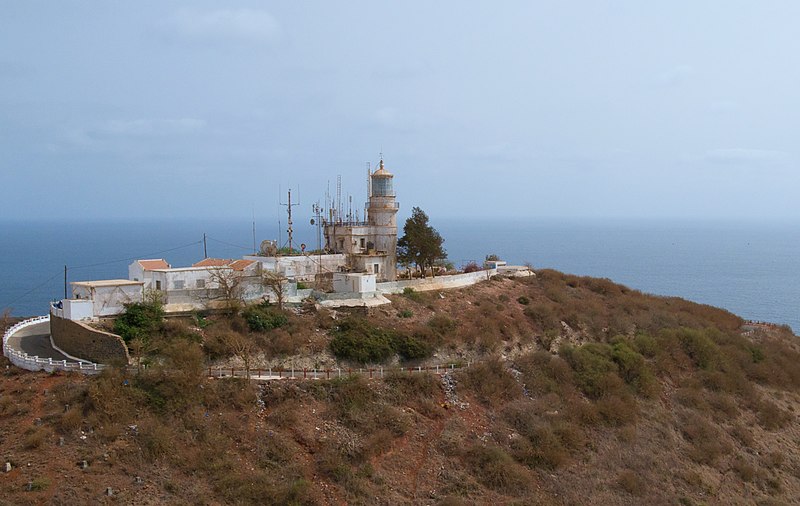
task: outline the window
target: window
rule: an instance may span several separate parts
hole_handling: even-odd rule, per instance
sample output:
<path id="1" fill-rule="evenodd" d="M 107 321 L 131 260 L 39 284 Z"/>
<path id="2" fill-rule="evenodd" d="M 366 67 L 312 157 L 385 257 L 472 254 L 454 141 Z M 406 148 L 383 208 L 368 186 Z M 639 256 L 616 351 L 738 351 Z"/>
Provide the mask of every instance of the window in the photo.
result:
<path id="1" fill-rule="evenodd" d="M 184 289 L 185 283 L 185 281 L 183 280 L 178 280 L 174 281 L 174 289 L 179 290 Z"/>
<path id="2" fill-rule="evenodd" d="M 374 272 L 375 274 L 379 274 L 379 265 L 381 264 L 375 263 L 373 267 L 374 267 Z"/>
<path id="3" fill-rule="evenodd" d="M 366 245 L 366 241 L 365 238 L 360 238 L 360 242 L 359 244 L 361 249 L 365 249 Z"/>
<path id="4" fill-rule="evenodd" d="M 197 279 L 196 282 L 196 287 L 200 289 L 205 288 L 206 284 L 206 280 L 204 279 Z"/>
<path id="5" fill-rule="evenodd" d="M 155 289 L 157 290 L 161 290 L 161 282 L 160 280 L 156 280 L 155 283 Z"/>

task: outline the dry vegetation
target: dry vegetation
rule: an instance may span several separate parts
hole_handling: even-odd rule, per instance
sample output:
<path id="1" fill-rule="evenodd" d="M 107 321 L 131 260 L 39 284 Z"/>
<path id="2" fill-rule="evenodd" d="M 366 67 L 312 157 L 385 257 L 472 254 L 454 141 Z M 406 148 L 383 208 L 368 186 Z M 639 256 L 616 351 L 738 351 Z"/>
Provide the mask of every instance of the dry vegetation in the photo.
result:
<path id="1" fill-rule="evenodd" d="M 0 476 L 0 503 L 258 504 L 788 504 L 800 497 L 800 435 L 797 422 L 800 353 L 797 340 L 786 328 L 752 328 L 743 333 L 742 320 L 727 312 L 677 299 L 648 296 L 604 280 L 540 271 L 535 279 L 495 280 L 459 292 L 396 295 L 393 305 L 366 313 L 288 312 L 254 306 L 233 317 L 168 320 L 155 326 L 142 358 L 148 367 L 139 372 L 108 371 L 96 378 L 26 373 L 4 366 L 0 386 L 0 447 L 15 469 Z M 332 364 L 336 353 L 360 362 L 425 364 L 446 360 L 474 360 L 474 364 L 444 376 L 392 372 L 383 380 L 349 377 L 328 381 L 254 382 L 205 378 L 208 361 L 293 359 Z"/>

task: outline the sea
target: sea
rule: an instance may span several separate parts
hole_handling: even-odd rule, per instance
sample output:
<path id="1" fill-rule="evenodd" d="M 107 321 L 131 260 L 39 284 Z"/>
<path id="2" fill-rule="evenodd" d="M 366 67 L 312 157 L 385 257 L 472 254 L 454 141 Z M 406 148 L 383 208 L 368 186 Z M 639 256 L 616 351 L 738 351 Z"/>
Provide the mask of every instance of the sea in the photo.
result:
<path id="1" fill-rule="evenodd" d="M 790 325 L 796 332 L 800 331 L 800 222 L 633 220 L 498 219 L 466 220 L 432 220 L 431 224 L 443 235 L 449 260 L 458 267 L 472 261 L 481 263 L 487 254 L 495 254 L 512 264 L 530 263 L 535 268 L 551 268 L 573 274 L 603 277 L 648 293 L 685 298 L 697 302 L 722 307 L 748 319 Z M 49 301 L 63 298 L 65 275 L 68 282 L 100 279 L 127 278 L 127 267 L 135 258 L 164 258 L 174 266 L 188 266 L 204 257 L 204 245 L 210 257 L 237 258 L 253 252 L 262 239 L 287 239 L 285 230 L 277 225 L 262 225 L 245 220 L 142 220 L 90 222 L 60 221 L 0 222 L 0 311 L 9 307 L 13 316 L 46 315 Z M 317 231 L 307 224 L 295 230 L 295 245 L 306 244 L 308 249 L 316 249 Z"/>

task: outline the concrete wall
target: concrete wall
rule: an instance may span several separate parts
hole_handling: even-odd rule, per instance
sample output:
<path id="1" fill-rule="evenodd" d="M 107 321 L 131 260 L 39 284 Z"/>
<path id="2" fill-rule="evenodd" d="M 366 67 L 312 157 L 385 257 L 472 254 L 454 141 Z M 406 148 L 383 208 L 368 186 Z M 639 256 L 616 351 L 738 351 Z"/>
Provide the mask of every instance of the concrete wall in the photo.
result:
<path id="1" fill-rule="evenodd" d="M 98 363 L 129 362 L 129 357 L 126 345 L 120 336 L 97 330 L 82 323 L 61 318 L 54 314 L 50 315 L 50 333 L 54 344 L 66 353 L 72 356 Z"/>
<path id="2" fill-rule="evenodd" d="M 64 318 L 71 320 L 88 320 L 93 318 L 93 302 L 91 301 L 70 299 L 63 301 L 63 306 Z"/>
<path id="3" fill-rule="evenodd" d="M 333 284 L 334 292 L 341 293 L 355 293 L 376 292 L 376 276 L 373 274 L 347 273 L 335 273 L 333 276 Z"/>
<path id="4" fill-rule="evenodd" d="M 465 287 L 472 285 L 478 282 L 487 280 L 498 273 L 495 269 L 490 269 L 468 273 L 446 276 L 440 276 L 433 278 L 428 278 L 408 280 L 403 280 L 391 282 L 377 283 L 377 290 L 384 294 L 402 293 L 405 288 L 409 287 L 417 291 L 441 290 Z"/>
<path id="5" fill-rule="evenodd" d="M 271 257 L 266 257 L 249 255 L 244 257 L 244 259 L 258 261 L 261 265 L 263 270 L 271 272 L 277 272 L 288 278 L 294 278 L 300 281 L 309 282 L 313 282 L 321 264 L 322 268 L 322 272 L 338 272 L 340 268 L 348 265 L 344 254 L 310 255 Z"/>
<path id="6" fill-rule="evenodd" d="M 106 286 L 90 287 L 83 285 L 73 283 L 73 298 L 78 299 L 88 299 L 93 301 L 93 316 L 97 317 L 104 316 L 111 316 L 119 314 L 124 311 L 124 305 L 133 302 L 142 302 L 143 298 L 143 285 L 139 284 L 115 286 Z"/>

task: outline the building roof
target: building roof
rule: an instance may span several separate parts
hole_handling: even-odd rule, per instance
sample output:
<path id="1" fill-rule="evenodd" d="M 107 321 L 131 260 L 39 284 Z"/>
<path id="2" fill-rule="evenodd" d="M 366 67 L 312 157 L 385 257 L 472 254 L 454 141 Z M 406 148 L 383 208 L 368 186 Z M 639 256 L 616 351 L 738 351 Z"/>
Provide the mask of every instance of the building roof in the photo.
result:
<path id="1" fill-rule="evenodd" d="M 207 268 L 212 267 L 229 267 L 237 271 L 242 271 L 257 262 L 253 260 L 241 259 L 238 260 L 228 259 L 208 258 L 192 265 L 192 267 L 202 267 Z"/>
<path id="2" fill-rule="evenodd" d="M 137 262 L 144 270 L 167 269 L 171 267 L 164 259 L 144 259 L 142 260 L 137 260 Z"/>
<path id="3" fill-rule="evenodd" d="M 393 177 L 393 173 L 392 175 L 384 166 L 384 162 L 381 158 L 378 170 L 375 171 L 372 175 L 372 176 L 383 177 Z"/>
<path id="4" fill-rule="evenodd" d="M 134 281 L 123 279 L 112 279 L 108 280 L 84 281 L 71 282 L 72 285 L 89 287 L 90 288 L 107 287 L 124 286 L 143 285 L 143 282 L 139 281 Z"/>
<path id="5" fill-rule="evenodd" d="M 248 267 L 256 263 L 255 261 L 251 260 L 242 259 L 234 261 L 229 264 L 230 267 L 237 271 L 242 271 Z"/>
<path id="6" fill-rule="evenodd" d="M 192 267 L 223 267 L 228 266 L 234 261 L 230 259 L 207 258 L 199 262 L 193 264 Z"/>

